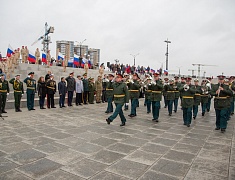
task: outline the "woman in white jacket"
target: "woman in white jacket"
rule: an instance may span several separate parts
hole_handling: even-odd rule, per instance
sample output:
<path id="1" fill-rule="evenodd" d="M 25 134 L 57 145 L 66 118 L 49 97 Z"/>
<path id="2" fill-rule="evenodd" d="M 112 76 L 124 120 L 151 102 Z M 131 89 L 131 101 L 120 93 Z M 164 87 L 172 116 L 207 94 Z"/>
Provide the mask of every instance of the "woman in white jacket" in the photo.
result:
<path id="1" fill-rule="evenodd" d="M 76 85 L 76 105 L 79 106 L 77 105 L 82 105 L 81 102 L 82 104 L 82 99 L 83 87 L 83 83 L 81 79 L 81 76 L 79 75 L 77 76 Z"/>

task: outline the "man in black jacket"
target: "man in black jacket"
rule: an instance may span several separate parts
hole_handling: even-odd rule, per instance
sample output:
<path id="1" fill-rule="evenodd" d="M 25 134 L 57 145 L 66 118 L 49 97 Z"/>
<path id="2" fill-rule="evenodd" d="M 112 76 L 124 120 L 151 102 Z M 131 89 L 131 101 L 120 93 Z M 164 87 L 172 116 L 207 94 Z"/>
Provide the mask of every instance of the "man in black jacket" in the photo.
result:
<path id="1" fill-rule="evenodd" d="M 65 79 L 67 82 L 68 99 L 68 106 L 72 106 L 73 94 L 75 90 L 76 84 L 76 82 L 74 76 L 74 72 L 71 72 L 73 73 L 69 73 L 71 74 Z"/>
<path id="2" fill-rule="evenodd" d="M 65 96 L 67 92 L 67 89 L 65 79 L 66 78 L 62 77 L 60 82 L 58 84 L 59 98 L 60 96 L 59 103 L 60 108 L 65 107 L 64 104 L 65 100 Z"/>

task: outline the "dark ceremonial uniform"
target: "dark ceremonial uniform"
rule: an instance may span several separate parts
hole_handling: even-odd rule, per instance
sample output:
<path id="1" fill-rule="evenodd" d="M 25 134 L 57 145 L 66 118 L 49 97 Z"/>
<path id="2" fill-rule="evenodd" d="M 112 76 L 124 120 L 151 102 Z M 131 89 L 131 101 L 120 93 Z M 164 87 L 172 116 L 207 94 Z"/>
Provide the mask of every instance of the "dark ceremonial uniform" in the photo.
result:
<path id="1" fill-rule="evenodd" d="M 168 112 L 170 116 L 172 115 L 173 103 L 173 102 L 175 99 L 175 91 L 174 84 L 168 84 L 164 86 L 164 90 L 166 94 L 166 98 L 167 102 Z"/>
<path id="2" fill-rule="evenodd" d="M 151 83 L 149 84 L 147 84 L 145 90 L 145 102 L 147 109 L 147 113 L 150 113 L 151 111 L 151 96 L 152 92 L 151 87 Z"/>
<path id="3" fill-rule="evenodd" d="M 11 83 L 13 85 L 14 93 L 15 107 L 15 111 L 17 112 L 21 112 L 20 107 L 21 100 L 22 96 L 22 94 L 24 94 L 23 82 L 19 81 L 21 80 L 15 80 L 17 79 L 13 78 L 8 82 Z"/>
<path id="4" fill-rule="evenodd" d="M 197 117 L 198 111 L 198 106 L 200 105 L 201 101 L 201 95 L 202 91 L 201 90 L 201 86 L 199 85 L 194 85 L 195 91 L 194 97 L 193 112 L 193 118 L 195 119 Z"/>
<path id="5" fill-rule="evenodd" d="M 29 77 L 28 77 L 24 80 L 24 84 L 25 82 L 27 86 L 26 94 L 27 92 L 27 107 L 29 111 L 31 110 L 35 110 L 34 107 L 34 101 L 36 90 L 36 80 Z"/>
<path id="6" fill-rule="evenodd" d="M 178 102 L 180 95 L 179 89 L 181 85 L 179 82 L 175 82 L 174 88 L 175 94 L 175 98 L 173 102 L 174 106 L 174 112 L 177 112 L 178 104 Z"/>
<path id="7" fill-rule="evenodd" d="M 56 81 L 49 79 L 51 80 L 48 80 L 46 84 L 47 90 L 47 107 L 50 108 L 55 108 L 54 99 L 54 95 L 56 92 Z"/>
<path id="8" fill-rule="evenodd" d="M 113 83 L 114 82 L 110 81 L 108 83 L 107 81 L 106 88 L 106 93 L 107 103 L 108 101 L 107 109 L 105 113 L 108 113 L 113 112 L 113 103 L 112 105 L 113 97 Z"/>
<path id="9" fill-rule="evenodd" d="M 89 82 L 88 85 L 88 91 L 86 92 L 89 92 L 88 98 L 89 102 L 89 104 L 94 104 L 94 100 L 95 88 L 95 83 L 93 82 Z M 87 104 L 85 102 L 84 100 L 84 104 Z"/>
<path id="10" fill-rule="evenodd" d="M 83 94 L 83 103 L 86 104 L 87 104 L 89 91 L 88 89 L 88 85 L 89 83 L 88 79 L 83 78 L 85 79 L 81 80 L 83 81 L 83 91 L 84 89 Z M 94 103 L 94 99 L 92 102 Z M 83 77 L 85 75 L 84 73 Z"/>
<path id="11" fill-rule="evenodd" d="M 1 99 L 0 97 L 1 103 L 0 103 L 1 105 L 0 110 L 2 113 L 6 113 L 5 108 L 7 97 L 7 93 L 9 93 L 9 85 L 7 80 L 0 79 L 0 93 Z"/>

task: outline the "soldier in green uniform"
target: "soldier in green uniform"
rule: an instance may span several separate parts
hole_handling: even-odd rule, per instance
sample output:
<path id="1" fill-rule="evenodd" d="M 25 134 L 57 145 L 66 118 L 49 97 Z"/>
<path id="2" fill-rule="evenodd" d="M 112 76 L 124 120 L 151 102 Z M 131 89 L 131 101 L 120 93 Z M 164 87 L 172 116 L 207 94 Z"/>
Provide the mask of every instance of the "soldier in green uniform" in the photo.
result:
<path id="1" fill-rule="evenodd" d="M 26 90 L 27 96 L 27 107 L 29 111 L 34 110 L 35 110 L 34 107 L 34 101 L 36 90 L 36 80 L 32 78 L 34 78 L 34 72 L 30 72 L 28 75 L 30 75 L 24 80 L 24 84 L 25 82 L 27 86 L 27 92 Z"/>
<path id="2" fill-rule="evenodd" d="M 149 77 L 147 77 L 145 88 L 145 103 L 147 107 L 147 113 L 151 113 L 151 92 L 152 94 L 151 85 L 152 85 L 151 82 L 151 78 Z"/>
<path id="3" fill-rule="evenodd" d="M 227 111 L 228 103 L 227 96 L 232 96 L 233 94 L 232 92 L 227 85 L 224 84 L 224 80 L 225 76 L 221 75 L 220 75 L 218 76 L 217 76 L 219 80 L 218 79 L 218 84 L 214 84 L 212 87 L 211 94 L 213 96 L 215 96 L 214 101 L 214 106 L 216 114 L 216 126 L 215 130 L 220 130 L 221 128 L 221 132 L 224 133 L 227 127 Z"/>
<path id="4" fill-rule="evenodd" d="M 186 77 L 181 77 L 180 87 L 182 88 L 186 83 L 185 78 Z M 180 95 L 181 105 L 180 103 L 181 107 L 181 110 L 183 110 L 182 105 L 182 93 L 180 91 Z"/>
<path id="5" fill-rule="evenodd" d="M 110 81 L 106 83 L 106 96 L 108 104 L 107 107 L 107 111 L 106 109 L 105 113 L 109 113 L 113 112 L 113 103 L 112 105 L 113 97 L 113 80 L 114 76 L 113 74 L 109 74 L 108 79 Z"/>
<path id="6" fill-rule="evenodd" d="M 230 76 L 230 86 L 233 93 L 233 101 L 231 103 L 230 109 L 231 115 L 234 115 L 234 108 L 235 94 L 235 80 L 234 82 L 235 76 Z"/>
<path id="7" fill-rule="evenodd" d="M 88 86 L 89 82 L 87 78 L 87 73 L 84 73 L 83 76 L 83 81 L 82 79 L 83 83 L 83 91 L 84 89 L 83 94 L 83 104 L 87 105 L 88 104 L 87 101 L 89 93 Z"/>
<path id="8" fill-rule="evenodd" d="M 173 102 L 175 98 L 175 94 L 174 81 L 173 79 L 170 79 L 169 82 L 170 83 L 164 86 L 164 90 L 166 94 L 167 105 L 168 109 L 169 116 L 173 115 L 172 114 L 173 106 Z"/>
<path id="9" fill-rule="evenodd" d="M 173 102 L 174 106 L 174 111 L 176 114 L 178 106 L 178 101 L 180 96 L 179 89 L 181 85 L 179 82 L 179 77 L 177 76 L 174 77 L 175 81 L 174 84 L 175 98 Z"/>
<path id="10" fill-rule="evenodd" d="M 138 79 L 139 78 L 137 73 L 134 73 L 133 76 L 133 80 L 130 81 L 127 85 L 129 90 L 129 94 L 131 101 L 131 113 L 127 116 L 131 117 L 135 117 L 137 115 L 136 113 L 136 109 L 138 105 L 139 93 L 140 85 Z"/>
<path id="11" fill-rule="evenodd" d="M 56 81 L 54 79 L 54 75 L 52 74 L 51 73 L 50 78 L 46 83 L 47 93 L 47 107 L 48 109 L 52 108 L 56 108 L 54 102 L 54 95 L 56 92 Z"/>
<path id="12" fill-rule="evenodd" d="M 128 90 L 125 82 L 124 84 L 122 81 L 123 76 L 121 74 L 117 74 L 115 80 L 115 84 L 114 82 L 113 87 L 114 101 L 116 108 L 113 114 L 106 119 L 108 125 L 109 124 L 117 117 L 118 114 L 120 116 L 122 124 L 121 122 L 120 126 L 125 126 L 126 122 L 126 119 L 123 113 L 122 108 L 124 104 L 124 103 L 128 101 Z"/>
<path id="13" fill-rule="evenodd" d="M 1 103 L 0 102 L 1 106 L 0 109 L 1 113 L 7 113 L 5 110 L 5 108 L 7 96 L 9 93 L 9 85 L 7 80 L 5 80 L 5 76 L 4 74 L 0 74 L 0 93 L 1 99 L 0 97 Z"/>
<path id="14" fill-rule="evenodd" d="M 23 94 L 24 94 L 23 82 L 20 81 L 20 75 L 16 75 L 14 79 L 13 77 L 9 82 L 10 83 L 13 85 L 14 92 L 15 106 L 15 112 L 22 112 L 20 108 L 21 99 Z"/>
<path id="15" fill-rule="evenodd" d="M 94 104 L 94 100 L 95 88 L 94 78 L 89 78 L 88 89 L 89 94 L 88 97 L 89 104 Z"/>
<path id="16" fill-rule="evenodd" d="M 162 95 L 163 85 L 161 80 L 160 82 L 159 75 L 158 73 L 154 73 L 154 75 L 153 73 L 154 79 L 150 88 L 148 89 L 152 90 L 151 95 L 152 109 L 152 113 L 153 117 L 152 121 L 154 121 L 158 122 L 160 106 L 160 102 L 162 99 Z"/>
<path id="17" fill-rule="evenodd" d="M 191 122 L 192 118 L 192 109 L 194 102 L 195 87 L 192 85 L 191 84 L 191 78 L 189 77 L 187 78 L 186 79 L 186 83 L 185 85 L 180 87 L 179 91 L 181 92 L 182 98 L 183 117 L 184 123 L 187 127 L 190 127 Z"/>
<path id="18" fill-rule="evenodd" d="M 199 81 L 198 79 L 194 79 L 194 84 L 195 92 L 194 97 L 193 112 L 193 119 L 196 119 L 198 112 L 198 106 L 200 105 L 201 99 L 201 94 L 202 92 L 200 84 L 199 86 Z"/>
<path id="19" fill-rule="evenodd" d="M 211 111 L 210 110 L 212 97 L 210 96 L 209 95 L 207 106 L 207 112 Z M 205 78 L 209 81 L 207 82 L 211 84 L 211 82 L 212 78 L 210 77 Z"/>
<path id="20" fill-rule="evenodd" d="M 231 104 L 232 100 L 233 102 L 233 95 L 231 96 L 232 95 L 228 95 L 227 98 L 228 103 L 227 110 L 227 120 L 230 120 L 231 116 L 231 110 L 230 112 Z M 232 91 L 231 86 L 229 84 L 229 78 L 227 78 L 224 80 L 224 84 L 228 86 L 231 91 Z"/>
<path id="21" fill-rule="evenodd" d="M 202 116 L 204 116 L 206 111 L 208 101 L 209 97 L 210 90 L 211 90 L 209 86 L 207 84 L 207 80 L 205 79 L 206 80 L 202 80 L 201 87 L 202 92 L 201 93 L 201 102 L 202 112 Z"/>
<path id="22" fill-rule="evenodd" d="M 165 88 L 163 88 L 163 91 L 162 91 L 164 99 L 164 108 L 167 108 L 168 103 L 167 102 L 167 97 L 166 99 L 167 91 L 166 93 Z M 165 83 L 164 81 L 164 87 L 170 83 L 168 81 L 170 80 L 168 78 L 164 78 Z"/>

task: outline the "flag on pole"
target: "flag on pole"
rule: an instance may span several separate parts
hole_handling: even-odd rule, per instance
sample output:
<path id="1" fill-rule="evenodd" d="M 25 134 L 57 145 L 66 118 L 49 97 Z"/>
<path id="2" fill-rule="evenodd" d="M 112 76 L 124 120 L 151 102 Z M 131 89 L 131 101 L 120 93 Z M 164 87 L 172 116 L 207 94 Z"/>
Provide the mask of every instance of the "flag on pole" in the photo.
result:
<path id="1" fill-rule="evenodd" d="M 58 55 L 58 60 L 62 59 L 63 61 L 64 59 L 64 55 L 63 54 L 59 52 Z"/>
<path id="2" fill-rule="evenodd" d="M 36 61 L 36 59 L 34 55 L 30 52 L 29 51 L 28 61 L 32 63 L 35 63 Z"/>
<path id="3" fill-rule="evenodd" d="M 7 57 L 10 57 L 13 52 L 13 48 L 9 45 L 11 44 L 8 45 L 7 53 Z"/>
<path id="4" fill-rule="evenodd" d="M 150 70 L 151 73 L 155 73 L 155 70 L 153 69 Z"/>
<path id="5" fill-rule="evenodd" d="M 92 66 L 91 61 L 89 58 L 88 63 L 88 67 L 91 68 L 91 64 Z"/>
<path id="6" fill-rule="evenodd" d="M 168 75 L 168 70 L 164 70 L 164 74 L 167 75 Z"/>
<path id="7" fill-rule="evenodd" d="M 74 65 L 79 66 L 79 56 L 75 54 L 74 55 L 74 59 L 73 63 Z"/>
<path id="8" fill-rule="evenodd" d="M 83 57 L 81 67 L 83 68 L 86 61 L 85 57 L 84 59 Z"/>
<path id="9" fill-rule="evenodd" d="M 46 64 L 47 64 L 46 57 L 46 56 L 45 52 L 42 52 L 42 62 Z"/>

